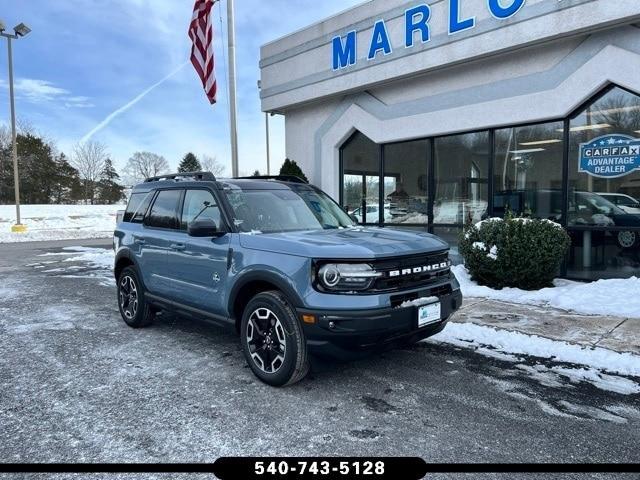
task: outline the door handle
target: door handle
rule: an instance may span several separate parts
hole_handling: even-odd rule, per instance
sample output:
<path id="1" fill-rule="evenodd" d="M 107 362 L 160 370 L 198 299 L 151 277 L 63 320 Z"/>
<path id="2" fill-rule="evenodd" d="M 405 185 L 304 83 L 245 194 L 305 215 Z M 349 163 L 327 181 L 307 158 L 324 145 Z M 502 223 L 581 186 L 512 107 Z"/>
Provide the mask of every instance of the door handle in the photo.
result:
<path id="1" fill-rule="evenodd" d="M 169 247 L 173 250 L 178 251 L 183 251 L 186 249 L 186 245 L 184 244 L 173 244 Z"/>
<path id="2" fill-rule="evenodd" d="M 140 245 L 144 245 L 146 242 L 144 238 L 137 236 L 133 236 L 134 242 L 135 244 Z"/>

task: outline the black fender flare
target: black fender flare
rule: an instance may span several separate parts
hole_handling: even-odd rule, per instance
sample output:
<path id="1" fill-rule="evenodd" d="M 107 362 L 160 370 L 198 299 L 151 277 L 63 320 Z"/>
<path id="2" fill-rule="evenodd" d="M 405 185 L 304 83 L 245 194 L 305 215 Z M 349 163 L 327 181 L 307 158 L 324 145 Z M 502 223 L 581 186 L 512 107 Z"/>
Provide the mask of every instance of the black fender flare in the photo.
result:
<path id="1" fill-rule="evenodd" d="M 133 265 L 137 272 L 140 282 L 144 282 L 143 281 L 141 274 L 138 263 L 135 257 L 129 250 L 125 249 L 121 249 L 121 250 L 117 252 L 115 257 L 114 264 L 114 275 L 115 277 L 117 272 L 116 267 L 121 260 L 125 259 L 129 261 Z M 117 276 L 115 281 L 118 281 Z"/>
<path id="2" fill-rule="evenodd" d="M 300 308 L 304 306 L 302 299 L 298 292 L 290 285 L 284 277 L 273 272 L 263 271 L 261 272 L 255 271 L 241 274 L 231 289 L 229 294 L 227 310 L 230 316 L 233 317 L 234 311 L 234 306 L 239 294 L 245 286 L 253 282 L 266 282 L 271 284 L 283 293 L 294 308 Z"/>

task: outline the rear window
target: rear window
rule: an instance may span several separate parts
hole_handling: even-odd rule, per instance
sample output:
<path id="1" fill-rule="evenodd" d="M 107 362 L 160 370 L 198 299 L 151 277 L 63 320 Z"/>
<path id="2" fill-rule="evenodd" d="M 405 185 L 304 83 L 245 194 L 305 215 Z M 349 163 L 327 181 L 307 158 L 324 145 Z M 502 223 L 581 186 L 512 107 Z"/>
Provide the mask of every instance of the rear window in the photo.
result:
<path id="1" fill-rule="evenodd" d="M 133 193 L 130 198 L 128 205 L 123 218 L 123 222 L 138 223 L 142 223 L 145 214 L 153 197 L 153 191 L 148 193 Z"/>
<path id="2" fill-rule="evenodd" d="M 150 227 L 170 229 L 177 229 L 179 224 L 177 214 L 178 206 L 178 202 L 181 198 L 182 190 L 164 190 L 159 192 L 154 202 L 145 224 Z"/>

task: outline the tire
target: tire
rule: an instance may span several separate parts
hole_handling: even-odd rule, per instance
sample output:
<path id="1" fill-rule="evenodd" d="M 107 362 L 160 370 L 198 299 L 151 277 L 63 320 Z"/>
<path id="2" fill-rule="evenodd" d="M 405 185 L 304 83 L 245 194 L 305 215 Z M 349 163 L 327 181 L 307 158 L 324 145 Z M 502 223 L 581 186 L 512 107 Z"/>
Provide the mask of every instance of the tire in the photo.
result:
<path id="1" fill-rule="evenodd" d="M 309 368 L 306 340 L 300 323 L 294 311 L 282 293 L 278 291 L 267 291 L 256 295 L 250 300 L 243 314 L 240 331 L 242 347 L 247 361 L 254 374 L 264 383 L 276 387 L 291 385 L 300 381 L 307 375 Z"/>
<path id="2" fill-rule="evenodd" d="M 619 247 L 624 250 L 633 248 L 637 247 L 640 243 L 640 236 L 638 232 L 630 231 L 620 231 L 617 235 L 616 239 Z"/>
<path id="3" fill-rule="evenodd" d="M 152 308 L 146 301 L 143 287 L 136 270 L 132 267 L 126 267 L 119 275 L 117 286 L 117 298 L 119 310 L 123 320 L 129 326 L 133 328 L 141 328 L 146 327 L 153 323 L 154 315 Z"/>

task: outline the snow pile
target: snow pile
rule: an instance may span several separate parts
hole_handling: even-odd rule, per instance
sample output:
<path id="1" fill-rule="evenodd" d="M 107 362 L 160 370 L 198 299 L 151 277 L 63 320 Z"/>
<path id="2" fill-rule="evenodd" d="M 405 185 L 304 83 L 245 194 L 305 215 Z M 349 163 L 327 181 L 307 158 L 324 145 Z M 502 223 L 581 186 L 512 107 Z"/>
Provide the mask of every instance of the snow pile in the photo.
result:
<path id="1" fill-rule="evenodd" d="M 498 247 L 494 244 L 489 250 L 487 254 L 487 257 L 493 259 L 493 260 L 497 260 L 498 256 Z M 474 242 L 472 246 L 474 249 L 487 251 L 487 248 L 485 244 L 486 243 L 481 242 Z"/>
<path id="2" fill-rule="evenodd" d="M 504 222 L 504 219 L 499 217 L 493 217 L 481 221 L 475 224 L 475 227 L 479 230 L 484 223 L 500 222 Z M 559 229 L 563 229 L 562 225 L 558 223 L 548 219 L 536 219 L 534 220 L 547 223 Z M 530 223 L 535 219 L 527 218 L 512 218 L 511 221 L 515 222 L 526 223 Z"/>
<path id="3" fill-rule="evenodd" d="M 66 262 L 85 262 L 98 269 L 113 271 L 114 261 L 114 254 L 113 250 L 99 248 L 81 247 L 66 247 L 62 250 L 73 253 L 79 253 L 79 255 L 71 256 L 65 259 Z"/>
<path id="4" fill-rule="evenodd" d="M 39 255 L 39 257 L 64 257 L 57 261 L 44 261 L 39 264 L 30 264 L 35 268 L 46 268 L 50 266 L 55 268 L 40 271 L 49 274 L 55 274 L 61 278 L 88 278 L 100 280 L 102 285 L 108 286 L 112 286 L 114 281 L 113 273 L 114 259 L 114 252 L 110 249 L 83 247 L 65 247 L 63 252 L 49 253 Z M 84 267 L 76 264 L 85 264 Z"/>
<path id="5" fill-rule="evenodd" d="M 456 265 L 452 269 L 461 285 L 463 295 L 467 297 L 478 297 L 514 303 L 547 306 L 586 315 L 596 315 L 615 316 L 625 318 L 640 318 L 640 278 L 602 280 L 591 283 L 582 283 L 559 279 L 555 280 L 553 288 L 547 288 L 536 291 L 529 291 L 513 288 L 506 288 L 502 290 L 495 290 L 485 286 L 481 286 L 471 280 L 469 272 L 463 265 Z"/>
<path id="6" fill-rule="evenodd" d="M 551 380 L 554 375 L 563 376 L 575 382 L 586 381 L 601 389 L 624 394 L 640 394 L 640 384 L 632 380 L 614 376 L 640 377 L 640 356 L 629 353 L 621 353 L 601 348 L 588 348 L 577 345 L 536 336 L 468 323 L 450 323 L 443 331 L 425 341 L 449 344 L 464 348 L 474 348 L 478 353 L 507 361 L 520 362 L 525 360 L 522 356 L 542 358 L 544 362 L 577 365 L 576 369 L 556 365 L 548 367 L 541 363 L 532 368 L 524 364 L 523 369 L 529 370 L 533 377 L 546 377 Z"/>
<path id="7" fill-rule="evenodd" d="M 11 232 L 11 228 L 15 223 L 15 205 L 0 205 L 0 243 L 9 243 L 35 241 L 98 238 L 106 238 L 111 236 L 115 228 L 117 211 L 125 209 L 125 205 L 25 205 L 21 206 L 22 223 L 28 226 L 27 233 L 20 234 Z"/>

